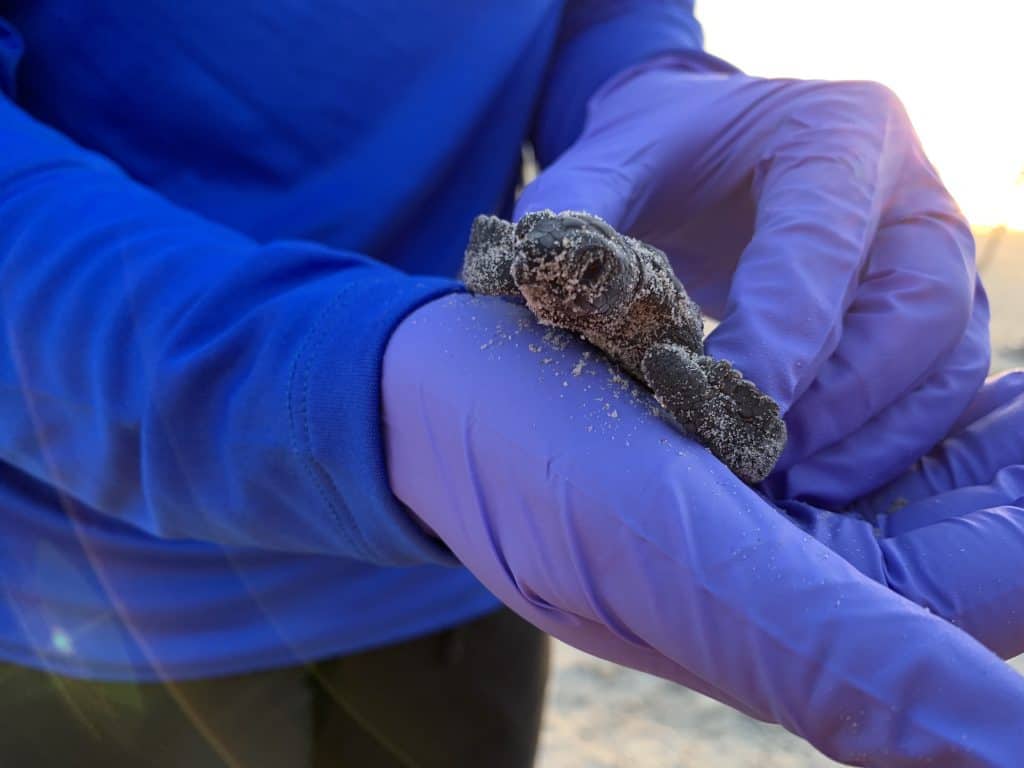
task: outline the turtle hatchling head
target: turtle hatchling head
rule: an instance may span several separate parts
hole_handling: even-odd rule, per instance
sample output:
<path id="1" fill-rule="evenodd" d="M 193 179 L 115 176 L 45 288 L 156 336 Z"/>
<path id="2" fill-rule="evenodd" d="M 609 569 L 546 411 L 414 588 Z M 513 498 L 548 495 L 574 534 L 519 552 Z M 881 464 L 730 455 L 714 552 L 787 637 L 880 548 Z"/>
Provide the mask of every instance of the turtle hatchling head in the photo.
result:
<path id="1" fill-rule="evenodd" d="M 591 316 L 604 315 L 623 305 L 635 291 L 640 273 L 636 257 L 627 241 L 600 218 L 589 214 L 574 212 L 558 214 L 545 211 L 525 215 L 517 224 L 515 234 L 516 256 L 512 265 L 512 277 L 531 308 L 544 322 L 561 325 Z"/>

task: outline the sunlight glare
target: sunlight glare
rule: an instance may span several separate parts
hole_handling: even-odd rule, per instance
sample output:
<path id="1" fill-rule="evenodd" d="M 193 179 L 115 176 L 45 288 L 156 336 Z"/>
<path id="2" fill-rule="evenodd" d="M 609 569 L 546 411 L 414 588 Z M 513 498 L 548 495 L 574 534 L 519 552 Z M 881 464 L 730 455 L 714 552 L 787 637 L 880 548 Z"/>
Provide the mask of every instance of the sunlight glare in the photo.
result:
<path id="1" fill-rule="evenodd" d="M 1024 90 L 1021 86 L 1024 3 L 1001 0 L 977 0 L 971 3 L 949 0 L 860 0 L 856 2 L 823 2 L 819 0 L 698 0 L 697 13 L 704 26 L 707 49 L 754 75 L 877 80 L 893 88 L 905 105 L 930 158 L 973 225 L 1024 228 L 1024 189 L 1020 180 L 1024 167 Z"/>

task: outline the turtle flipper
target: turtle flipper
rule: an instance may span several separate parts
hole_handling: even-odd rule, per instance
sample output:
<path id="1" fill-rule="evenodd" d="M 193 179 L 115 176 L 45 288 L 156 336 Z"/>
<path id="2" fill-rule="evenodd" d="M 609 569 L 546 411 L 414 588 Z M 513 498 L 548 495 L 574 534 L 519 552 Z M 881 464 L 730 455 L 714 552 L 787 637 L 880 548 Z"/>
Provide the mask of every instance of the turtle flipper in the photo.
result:
<path id="1" fill-rule="evenodd" d="M 470 291 L 484 295 L 517 296 L 521 293 L 512 278 L 512 264 L 515 253 L 514 244 L 515 227 L 512 223 L 495 216 L 481 215 L 474 220 L 464 258 L 462 278 Z"/>
<path id="2" fill-rule="evenodd" d="M 786 428 L 775 401 L 763 393 L 728 362 L 694 354 L 678 344 L 657 344 L 649 350 L 642 363 L 644 379 L 659 401 L 678 422 L 689 430 L 740 478 L 749 483 L 760 482 L 772 471 L 786 442 Z"/>

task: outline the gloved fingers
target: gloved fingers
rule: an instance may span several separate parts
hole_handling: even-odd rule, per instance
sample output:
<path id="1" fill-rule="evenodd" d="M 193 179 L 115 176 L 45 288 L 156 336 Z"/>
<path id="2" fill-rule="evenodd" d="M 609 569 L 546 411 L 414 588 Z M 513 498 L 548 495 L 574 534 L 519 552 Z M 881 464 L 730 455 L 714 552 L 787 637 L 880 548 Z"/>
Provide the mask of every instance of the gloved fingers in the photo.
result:
<path id="1" fill-rule="evenodd" d="M 783 86 L 738 75 L 725 77 L 692 71 L 694 63 L 686 57 L 666 56 L 653 58 L 610 79 L 591 97 L 583 130 L 578 139 L 525 188 L 516 206 L 515 217 L 543 209 L 586 211 L 599 216 L 620 231 L 630 230 L 637 216 L 658 221 L 675 223 L 679 218 L 679 206 L 695 188 L 708 189 L 700 164 L 710 165 L 708 158 L 711 143 L 722 140 L 722 119 L 707 119 L 711 105 L 718 102 L 727 122 L 750 106 L 740 93 L 752 85 L 764 91 L 783 90 Z M 726 160 L 731 189 L 749 170 L 750 160 L 745 153 L 731 152 Z M 651 93 L 659 93 L 662 97 L 652 102 Z"/>
<path id="2" fill-rule="evenodd" d="M 688 56 L 657 56 L 609 80 L 592 96 L 581 137 L 525 188 L 516 206 L 516 218 L 536 210 L 583 210 L 600 216 L 617 229 L 642 237 L 653 237 L 717 203 L 746 184 L 781 116 L 791 107 L 790 91 L 813 93 L 824 86 L 820 83 L 760 79 L 738 74 L 695 72 Z"/>
<path id="3" fill-rule="evenodd" d="M 1024 681 L 968 636 L 872 580 L 786 519 L 703 449 L 679 435 L 650 411 L 650 399 L 633 395 L 631 386 L 576 341 L 561 340 L 555 353 L 525 311 L 453 297 L 426 305 L 395 331 L 385 363 L 384 405 L 389 471 L 394 491 L 490 589 L 504 599 L 523 599 L 565 615 L 600 624 L 623 641 L 650 648 L 757 716 L 782 723 L 836 759 L 861 763 L 999 765 L 1024 750 Z M 392 353 L 401 369 L 388 368 Z"/>
<path id="4" fill-rule="evenodd" d="M 1024 570 L 1020 566 L 1024 553 L 1024 465 L 1004 470 L 991 485 L 961 490 L 922 502 L 889 515 L 890 522 L 916 518 L 919 524 L 885 538 L 891 531 L 879 530 L 852 512 L 835 514 L 795 500 L 780 505 L 793 522 L 871 578 L 962 629 L 1004 659 L 1024 652 Z"/>
<path id="5" fill-rule="evenodd" d="M 768 478 L 763 488 L 775 498 L 798 498 L 829 508 L 840 508 L 879 488 L 905 471 L 926 451 L 939 443 L 982 385 L 986 372 L 983 363 L 988 353 L 978 353 L 979 340 L 987 346 L 987 309 L 980 311 L 977 303 L 967 333 L 941 366 L 904 397 L 872 418 L 857 431 L 794 465 L 777 472 Z"/>
<path id="6" fill-rule="evenodd" d="M 909 145 L 916 140 L 904 111 L 889 91 L 869 83 L 839 83 L 794 89 L 789 112 L 780 122 L 754 174 L 754 193 L 757 204 L 755 232 L 738 263 L 731 285 L 725 318 L 708 340 L 710 354 L 730 360 L 787 410 L 804 393 L 838 345 L 844 332 L 844 315 L 854 300 L 884 207 L 900 180 Z"/>
<path id="7" fill-rule="evenodd" d="M 878 545 L 878 535 L 873 523 L 853 513 L 835 513 L 798 500 L 787 500 L 777 503 L 780 510 L 794 524 L 855 567 L 864 575 L 881 584 L 887 584 L 884 559 Z"/>
<path id="8" fill-rule="evenodd" d="M 1024 494 L 1024 464 L 1018 463 L 1000 469 L 985 482 L 961 487 L 932 496 L 907 502 L 901 497 L 897 497 L 886 507 L 878 506 L 875 521 L 881 535 L 891 537 L 946 521 L 952 518 L 972 513 L 977 510 L 1017 503 Z"/>
<path id="9" fill-rule="evenodd" d="M 1012 370 L 989 378 L 954 425 L 950 434 L 956 433 L 1012 401 L 1024 393 L 1024 370 Z"/>
<path id="10" fill-rule="evenodd" d="M 821 366 L 815 379 L 786 415 L 790 439 L 777 467 L 783 470 L 849 435 L 921 384 L 960 342 L 974 350 L 979 370 L 988 371 L 987 327 L 964 337 L 972 312 L 988 313 L 980 282 L 976 289 L 980 299 L 975 308 L 974 295 L 973 239 L 969 230 L 938 218 L 925 217 L 882 224 L 873 243 L 863 279 L 842 322 L 842 335 L 836 350 Z M 904 430 L 916 430 L 922 425 L 906 423 Z M 964 405 L 959 397 L 955 405 Z"/>
<path id="11" fill-rule="evenodd" d="M 963 515 L 952 515 L 942 522 L 924 526 L 879 542 L 886 563 L 889 585 L 900 594 L 942 616 L 973 636 L 1001 657 L 1008 658 L 1024 652 L 1024 569 L 1021 564 L 1024 553 L 1024 495 L 1005 504 Z M 1024 473 L 1017 471 L 1017 477 L 1006 483 L 1024 491 Z"/>
<path id="12" fill-rule="evenodd" d="M 558 213 L 566 211 L 584 211 L 599 216 L 617 230 L 626 230 L 627 202 L 633 199 L 636 180 L 613 156 L 605 157 L 570 147 L 552 165 L 545 169 L 524 189 L 516 203 L 513 219 L 517 221 L 525 214 L 550 209 Z"/>
<path id="13" fill-rule="evenodd" d="M 629 230 L 644 207 L 643 200 L 649 200 L 657 181 L 652 177 L 651 165 L 671 161 L 661 154 L 662 149 L 652 145 L 650 137 L 652 116 L 650 106 L 633 103 L 630 88 L 639 80 L 667 80 L 677 86 L 690 82 L 689 75 L 662 71 L 649 67 L 639 67 L 608 82 L 592 97 L 586 123 L 581 136 L 523 190 L 515 205 L 514 220 L 528 213 L 548 209 L 556 212 L 583 211 L 599 216 L 620 232 Z M 662 109 L 672 110 L 673 104 L 662 104 Z"/>
<path id="14" fill-rule="evenodd" d="M 1003 469 L 1024 463 L 1024 372 L 1013 372 L 992 379 L 984 386 L 972 405 L 975 417 L 973 422 L 955 431 L 930 453 L 923 457 L 908 471 L 871 495 L 857 501 L 854 507 L 863 515 L 873 517 L 898 510 L 892 520 L 909 522 L 906 507 L 920 501 L 928 509 L 938 509 L 935 500 L 938 495 L 959 489 L 987 484 Z M 968 512 L 984 507 L 1007 503 L 1019 495 L 1024 495 L 1023 489 L 1018 495 L 1014 490 L 993 503 L 981 504 L 967 500 L 958 513 Z"/>

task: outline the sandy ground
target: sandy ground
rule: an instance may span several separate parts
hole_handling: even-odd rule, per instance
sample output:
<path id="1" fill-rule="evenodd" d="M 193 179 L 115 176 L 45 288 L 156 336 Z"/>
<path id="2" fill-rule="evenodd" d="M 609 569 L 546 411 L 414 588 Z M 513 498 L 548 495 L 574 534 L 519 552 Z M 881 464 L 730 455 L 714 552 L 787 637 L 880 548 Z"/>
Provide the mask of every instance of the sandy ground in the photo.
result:
<path id="1" fill-rule="evenodd" d="M 801 768 L 815 768 L 838 765 L 781 728 L 756 722 L 714 701 L 658 679 L 605 662 L 558 643 L 554 649 L 554 670 L 542 740 L 539 768 Z M 993 372 L 1024 365 L 1024 301 L 1020 300 L 1024 281 L 1024 233 L 1013 233 L 1004 237 L 992 256 L 985 253 L 992 236 L 978 233 L 978 252 L 982 259 L 982 273 L 992 303 Z M 1010 663 L 1024 675 L 1024 655 Z"/>

